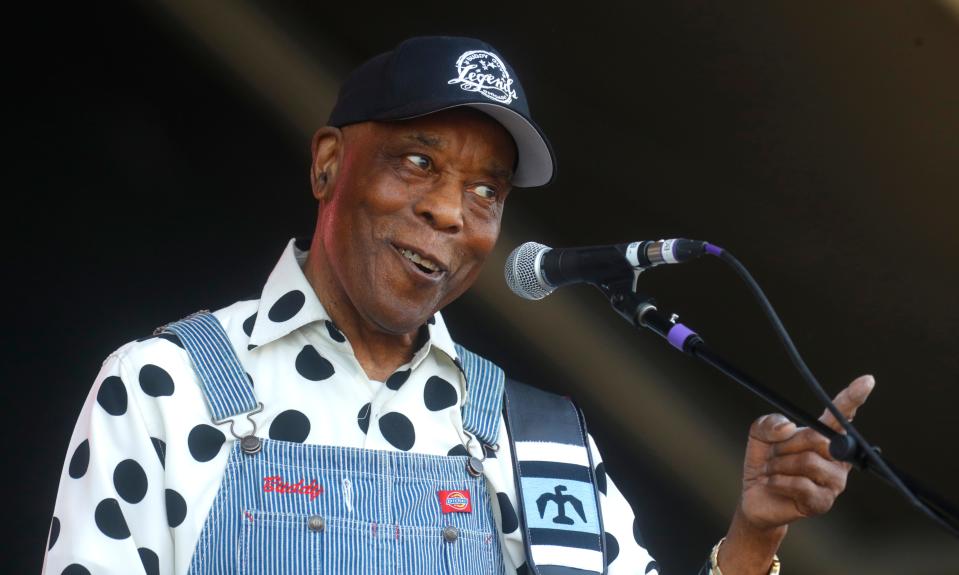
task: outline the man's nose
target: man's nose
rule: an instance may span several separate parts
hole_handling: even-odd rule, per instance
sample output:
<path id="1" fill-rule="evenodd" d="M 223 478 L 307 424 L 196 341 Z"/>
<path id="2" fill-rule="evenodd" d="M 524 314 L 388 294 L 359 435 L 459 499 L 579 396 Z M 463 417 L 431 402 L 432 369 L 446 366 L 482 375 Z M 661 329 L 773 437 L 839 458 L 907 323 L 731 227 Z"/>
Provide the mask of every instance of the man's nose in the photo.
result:
<path id="1" fill-rule="evenodd" d="M 420 195 L 415 204 L 414 209 L 417 215 L 425 219 L 435 230 L 456 233 L 463 229 L 463 200 L 464 188 L 462 183 L 453 178 L 443 178 L 435 182 Z"/>

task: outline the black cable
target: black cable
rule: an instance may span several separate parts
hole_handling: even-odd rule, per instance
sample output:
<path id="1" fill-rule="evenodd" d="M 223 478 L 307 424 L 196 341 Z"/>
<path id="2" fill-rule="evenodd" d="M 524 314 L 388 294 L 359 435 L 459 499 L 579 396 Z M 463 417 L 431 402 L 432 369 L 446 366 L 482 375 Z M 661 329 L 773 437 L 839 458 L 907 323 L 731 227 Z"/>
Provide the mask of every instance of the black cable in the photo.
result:
<path id="1" fill-rule="evenodd" d="M 779 317 L 761 288 L 745 267 L 729 251 L 721 250 L 718 254 L 719 258 L 732 267 L 745 282 L 758 301 L 765 315 L 772 325 L 793 364 L 816 397 L 820 400 L 848 434 L 856 441 L 869 464 L 906 497 L 912 504 L 955 536 L 959 537 L 959 529 L 948 521 L 914 494 L 898 474 L 892 470 L 877 452 L 835 406 L 830 398 L 800 355 Z"/>

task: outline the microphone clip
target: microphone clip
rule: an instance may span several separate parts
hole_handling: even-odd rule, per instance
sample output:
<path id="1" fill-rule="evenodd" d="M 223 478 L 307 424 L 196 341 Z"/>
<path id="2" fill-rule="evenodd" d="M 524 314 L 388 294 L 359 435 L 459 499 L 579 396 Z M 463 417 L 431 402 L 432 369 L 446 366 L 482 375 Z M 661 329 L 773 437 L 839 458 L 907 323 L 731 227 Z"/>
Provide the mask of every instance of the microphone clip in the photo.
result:
<path id="1" fill-rule="evenodd" d="M 615 311 L 632 325 L 637 328 L 645 327 L 643 323 L 643 316 L 650 311 L 657 310 L 656 301 L 651 297 L 637 292 L 638 278 L 643 269 L 637 269 L 633 279 L 625 278 L 607 282 L 594 284 L 606 297 Z"/>

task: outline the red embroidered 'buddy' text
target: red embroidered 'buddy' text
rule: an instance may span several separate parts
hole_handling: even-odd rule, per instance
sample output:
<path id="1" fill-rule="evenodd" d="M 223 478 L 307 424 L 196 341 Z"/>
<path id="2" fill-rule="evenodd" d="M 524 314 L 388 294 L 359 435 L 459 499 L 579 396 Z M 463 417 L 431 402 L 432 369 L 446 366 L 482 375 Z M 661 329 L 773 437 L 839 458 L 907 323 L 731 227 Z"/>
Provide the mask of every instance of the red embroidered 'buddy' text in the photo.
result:
<path id="1" fill-rule="evenodd" d="M 316 480 L 311 480 L 311 483 L 305 485 L 302 479 L 295 484 L 285 482 L 281 476 L 269 476 L 263 478 L 263 492 L 272 492 L 286 494 L 301 494 L 308 495 L 311 501 L 315 499 L 324 492 L 323 487 L 318 484 Z"/>

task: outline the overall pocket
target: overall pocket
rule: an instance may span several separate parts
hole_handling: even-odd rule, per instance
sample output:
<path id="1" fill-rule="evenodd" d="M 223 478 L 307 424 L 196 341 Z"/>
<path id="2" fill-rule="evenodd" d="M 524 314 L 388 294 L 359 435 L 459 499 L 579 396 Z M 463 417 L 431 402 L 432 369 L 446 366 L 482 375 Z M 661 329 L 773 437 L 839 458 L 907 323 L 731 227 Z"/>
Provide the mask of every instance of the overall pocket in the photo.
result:
<path id="1" fill-rule="evenodd" d="M 408 527 L 309 515 L 246 511 L 238 542 L 238 556 L 241 573 L 253 575 L 270 574 L 296 575 L 303 574 L 369 575 L 382 573 L 408 575 L 491 575 L 500 573 L 491 533 L 457 529 L 455 533 L 434 527 Z"/>

